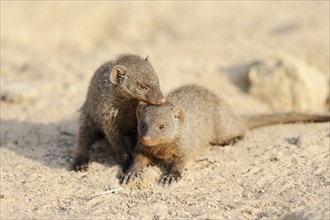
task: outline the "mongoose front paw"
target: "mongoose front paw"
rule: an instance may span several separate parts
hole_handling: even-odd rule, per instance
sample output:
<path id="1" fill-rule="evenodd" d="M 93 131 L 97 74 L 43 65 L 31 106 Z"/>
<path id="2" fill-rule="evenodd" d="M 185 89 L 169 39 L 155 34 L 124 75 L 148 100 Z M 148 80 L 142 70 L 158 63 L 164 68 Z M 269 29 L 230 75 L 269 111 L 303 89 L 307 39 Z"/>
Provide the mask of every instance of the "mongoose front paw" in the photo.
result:
<path id="1" fill-rule="evenodd" d="M 159 183 L 163 184 L 163 186 L 167 185 L 170 186 L 174 181 L 178 182 L 182 177 L 180 172 L 171 172 L 169 173 L 168 173 L 164 175 L 160 178 Z"/>
<path id="2" fill-rule="evenodd" d="M 142 172 L 135 169 L 132 169 L 130 170 L 126 173 L 121 176 L 120 179 L 120 184 L 128 184 L 129 182 L 133 182 L 136 177 L 140 177 L 140 173 Z"/>
<path id="3" fill-rule="evenodd" d="M 76 158 L 73 164 L 72 169 L 73 170 L 77 172 L 80 171 L 87 171 L 88 169 L 88 159 L 86 157 L 80 156 Z"/>

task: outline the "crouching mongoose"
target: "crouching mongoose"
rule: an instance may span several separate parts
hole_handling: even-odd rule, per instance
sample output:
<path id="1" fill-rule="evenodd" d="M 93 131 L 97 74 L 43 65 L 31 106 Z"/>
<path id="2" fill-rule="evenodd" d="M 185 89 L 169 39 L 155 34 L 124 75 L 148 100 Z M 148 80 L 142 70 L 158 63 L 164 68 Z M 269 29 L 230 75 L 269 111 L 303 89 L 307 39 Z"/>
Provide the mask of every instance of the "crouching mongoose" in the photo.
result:
<path id="1" fill-rule="evenodd" d="M 75 148 L 75 160 L 73 166 L 74 171 L 88 170 L 89 153 L 89 149 L 94 142 L 100 135 L 105 136 L 110 143 L 116 155 L 117 160 L 123 165 L 128 164 L 132 149 L 135 147 L 137 138 L 137 121 L 135 112 L 139 101 L 142 101 L 152 105 L 161 105 L 165 103 L 165 99 L 161 93 L 158 77 L 149 61 L 138 56 L 137 55 L 121 55 L 115 60 L 105 63 L 96 70 L 90 84 L 86 100 L 80 111 L 80 125 Z"/>
<path id="2" fill-rule="evenodd" d="M 316 122 L 330 121 L 330 116 L 320 116 L 294 113 L 290 114 L 282 114 L 260 115 L 246 117 L 235 115 L 225 101 L 208 90 L 198 86 L 192 85 L 183 86 L 171 92 L 166 98 L 166 103 L 161 106 L 146 106 L 142 104 L 138 106 L 137 111 L 139 139 L 135 152 L 134 160 L 127 172 L 121 178 L 121 183 L 128 183 L 138 176 L 145 166 L 155 161 L 161 161 L 168 165 L 168 171 L 162 175 L 160 182 L 164 184 L 169 184 L 180 179 L 183 168 L 190 153 L 193 148 L 206 146 L 207 144 L 224 145 L 244 135 L 247 130 L 254 128 L 268 125 L 284 123 L 305 122 L 309 121 Z"/>

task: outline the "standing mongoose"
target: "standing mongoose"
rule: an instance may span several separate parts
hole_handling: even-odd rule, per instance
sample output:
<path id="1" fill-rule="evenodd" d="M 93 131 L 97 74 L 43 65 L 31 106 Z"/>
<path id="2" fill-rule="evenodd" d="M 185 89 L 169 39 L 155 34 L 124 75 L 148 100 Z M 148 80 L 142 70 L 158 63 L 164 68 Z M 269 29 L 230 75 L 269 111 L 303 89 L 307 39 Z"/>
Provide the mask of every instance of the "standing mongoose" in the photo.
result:
<path id="1" fill-rule="evenodd" d="M 245 132 L 250 129 L 273 124 L 314 121 L 312 122 L 319 122 L 330 121 L 330 116 L 321 116 L 293 113 L 285 114 L 260 115 L 247 117 L 235 115 L 223 99 L 217 96 L 207 89 L 193 85 L 183 86 L 171 92 L 166 98 L 166 103 L 161 106 L 147 106 L 143 104 L 138 106 L 137 111 L 139 139 L 135 152 L 134 160 L 127 172 L 121 178 L 120 183 L 128 183 L 138 176 L 145 166 L 156 161 L 160 161 L 168 165 L 168 170 L 163 175 L 159 181 L 164 184 L 169 184 L 180 179 L 183 168 L 188 157 L 193 148 L 206 146 L 207 144 L 224 145 L 240 137 L 244 136 Z"/>
<path id="2" fill-rule="evenodd" d="M 75 148 L 75 160 L 73 166 L 74 171 L 88 170 L 89 153 L 89 149 L 96 139 L 101 136 L 105 136 L 110 143 L 116 155 L 117 159 L 123 165 L 129 163 L 130 156 L 133 148 L 136 144 L 137 132 L 137 121 L 135 112 L 139 101 L 142 101 L 152 105 L 161 105 L 165 103 L 165 100 L 160 89 L 159 80 L 157 75 L 148 60 L 135 55 L 121 55 L 115 60 L 107 62 L 98 68 L 94 74 L 89 87 L 86 100 L 80 111 L 80 123 L 78 135 Z"/>

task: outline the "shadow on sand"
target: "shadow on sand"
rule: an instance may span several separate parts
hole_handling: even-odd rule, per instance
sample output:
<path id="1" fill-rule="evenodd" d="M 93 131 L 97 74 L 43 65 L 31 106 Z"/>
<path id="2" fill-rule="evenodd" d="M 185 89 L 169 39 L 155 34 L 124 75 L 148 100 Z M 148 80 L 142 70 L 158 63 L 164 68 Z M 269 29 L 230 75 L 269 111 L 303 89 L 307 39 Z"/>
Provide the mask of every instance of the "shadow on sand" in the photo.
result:
<path id="1" fill-rule="evenodd" d="M 248 73 L 251 66 L 256 64 L 259 62 L 257 61 L 253 62 L 250 63 L 234 65 L 227 68 L 222 68 L 221 71 L 223 73 L 227 76 L 231 83 L 232 83 L 242 91 L 242 92 L 247 93 L 248 93 L 249 84 Z"/>
<path id="2" fill-rule="evenodd" d="M 1 141 L 0 146 L 8 149 L 23 157 L 31 159 L 51 168 L 71 170 L 71 166 L 73 162 L 73 154 L 76 135 L 75 131 L 71 132 L 70 129 L 66 129 L 66 126 L 74 126 L 78 123 L 74 120 L 68 121 L 63 121 L 59 123 L 50 123 L 46 124 L 11 120 L 1 120 Z M 110 167 L 117 165 L 114 160 L 111 147 L 105 139 L 103 139 L 94 144 L 90 153 L 91 162 L 96 161 Z"/>

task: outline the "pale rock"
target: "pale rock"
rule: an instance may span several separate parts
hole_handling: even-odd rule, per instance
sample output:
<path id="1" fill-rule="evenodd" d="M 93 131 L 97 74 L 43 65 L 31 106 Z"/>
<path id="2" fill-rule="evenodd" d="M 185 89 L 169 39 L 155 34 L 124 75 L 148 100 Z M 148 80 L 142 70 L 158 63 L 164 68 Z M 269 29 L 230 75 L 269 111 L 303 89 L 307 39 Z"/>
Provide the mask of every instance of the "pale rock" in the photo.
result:
<path id="1" fill-rule="evenodd" d="M 33 103 L 37 99 L 39 95 L 38 86 L 34 83 L 12 82 L 14 83 L 1 84 L 1 100 L 6 102 L 13 103 Z"/>
<path id="2" fill-rule="evenodd" d="M 248 75 L 249 81 L 249 93 L 259 99 L 265 102 L 272 107 L 275 111 L 286 112 L 310 112 L 308 113 L 323 112 L 326 110 L 326 102 L 329 95 L 329 82 L 325 75 L 321 73 L 317 70 L 309 66 L 305 63 L 287 54 L 278 54 L 261 61 L 257 62 L 250 67 Z"/>

